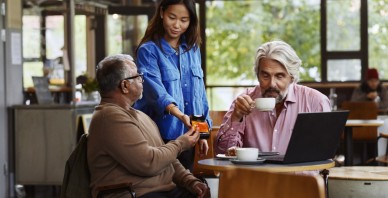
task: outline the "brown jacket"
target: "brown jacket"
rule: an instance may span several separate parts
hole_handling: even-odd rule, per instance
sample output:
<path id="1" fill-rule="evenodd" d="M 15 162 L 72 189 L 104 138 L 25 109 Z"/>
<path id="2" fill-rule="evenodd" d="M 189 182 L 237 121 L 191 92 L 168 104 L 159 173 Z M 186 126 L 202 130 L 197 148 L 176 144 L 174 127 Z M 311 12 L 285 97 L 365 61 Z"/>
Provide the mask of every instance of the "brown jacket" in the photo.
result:
<path id="1" fill-rule="evenodd" d="M 163 143 L 158 129 L 155 123 L 145 114 L 135 109 L 126 110 L 114 104 L 104 104 L 96 107 L 90 126 L 88 139 L 87 150 L 88 165 L 90 170 L 92 195 L 96 198 L 96 187 L 105 185 L 109 185 L 127 182 L 131 182 L 138 197 L 146 193 L 156 191 L 167 191 L 173 189 L 176 184 L 183 186 L 193 192 L 192 186 L 201 180 L 195 178 L 187 169 L 186 171 L 176 158 L 184 150 L 190 147 L 189 142 L 179 138 L 166 144 Z"/>

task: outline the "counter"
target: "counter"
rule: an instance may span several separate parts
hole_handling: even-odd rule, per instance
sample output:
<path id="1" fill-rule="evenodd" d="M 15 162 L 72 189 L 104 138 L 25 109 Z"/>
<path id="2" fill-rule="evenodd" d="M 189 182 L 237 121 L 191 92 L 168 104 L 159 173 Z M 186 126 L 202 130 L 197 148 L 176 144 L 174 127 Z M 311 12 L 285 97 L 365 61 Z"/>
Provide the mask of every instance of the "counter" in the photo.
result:
<path id="1" fill-rule="evenodd" d="M 66 161 L 75 147 L 81 132 L 83 134 L 83 127 L 79 126 L 80 119 L 81 115 L 93 113 L 94 108 L 98 103 L 88 102 L 86 103 L 79 103 L 72 105 L 18 105 L 12 107 L 13 129 L 12 139 L 14 144 L 15 178 L 16 184 L 31 185 L 61 185 L 64 173 L 65 165 Z"/>

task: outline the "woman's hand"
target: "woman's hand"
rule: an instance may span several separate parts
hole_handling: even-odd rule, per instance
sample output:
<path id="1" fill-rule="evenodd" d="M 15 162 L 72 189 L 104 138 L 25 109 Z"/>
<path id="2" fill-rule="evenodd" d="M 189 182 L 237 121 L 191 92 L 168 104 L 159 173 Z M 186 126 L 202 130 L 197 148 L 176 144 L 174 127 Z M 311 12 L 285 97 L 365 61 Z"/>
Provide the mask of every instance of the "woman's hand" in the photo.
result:
<path id="1" fill-rule="evenodd" d="M 208 143 L 206 139 L 201 139 L 198 141 L 199 151 L 200 158 L 202 158 L 206 156 L 208 152 L 209 148 Z"/>
<path id="2" fill-rule="evenodd" d="M 191 128 L 192 126 L 190 121 L 190 117 L 188 115 L 184 114 L 183 114 L 179 117 L 177 118 L 179 119 L 183 122 L 186 127 Z"/>

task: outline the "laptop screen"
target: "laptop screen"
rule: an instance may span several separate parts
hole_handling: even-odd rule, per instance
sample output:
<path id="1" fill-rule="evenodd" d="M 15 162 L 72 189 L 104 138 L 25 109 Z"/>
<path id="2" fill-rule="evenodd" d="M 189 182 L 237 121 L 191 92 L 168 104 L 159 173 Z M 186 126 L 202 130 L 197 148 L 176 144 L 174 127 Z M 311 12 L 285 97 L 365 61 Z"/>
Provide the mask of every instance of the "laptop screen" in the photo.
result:
<path id="1" fill-rule="evenodd" d="M 299 113 L 297 117 L 289 143 L 282 163 L 293 163 L 317 161 L 327 160 L 333 158 L 340 143 L 340 138 L 345 126 L 349 111 L 334 111 L 332 112 Z"/>

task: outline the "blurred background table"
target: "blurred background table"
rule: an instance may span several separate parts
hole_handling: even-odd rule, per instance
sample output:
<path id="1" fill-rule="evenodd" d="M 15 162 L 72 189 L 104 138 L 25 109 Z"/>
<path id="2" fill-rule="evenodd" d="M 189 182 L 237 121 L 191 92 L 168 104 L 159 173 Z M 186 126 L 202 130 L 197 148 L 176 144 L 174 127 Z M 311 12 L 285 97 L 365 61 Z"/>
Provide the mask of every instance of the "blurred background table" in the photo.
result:
<path id="1" fill-rule="evenodd" d="M 346 121 L 344 135 L 345 155 L 345 166 L 349 166 L 353 165 L 353 128 L 356 127 L 376 127 L 381 126 L 385 123 L 384 122 L 383 120 L 371 119 L 367 120 L 357 119 L 350 119 Z"/>

